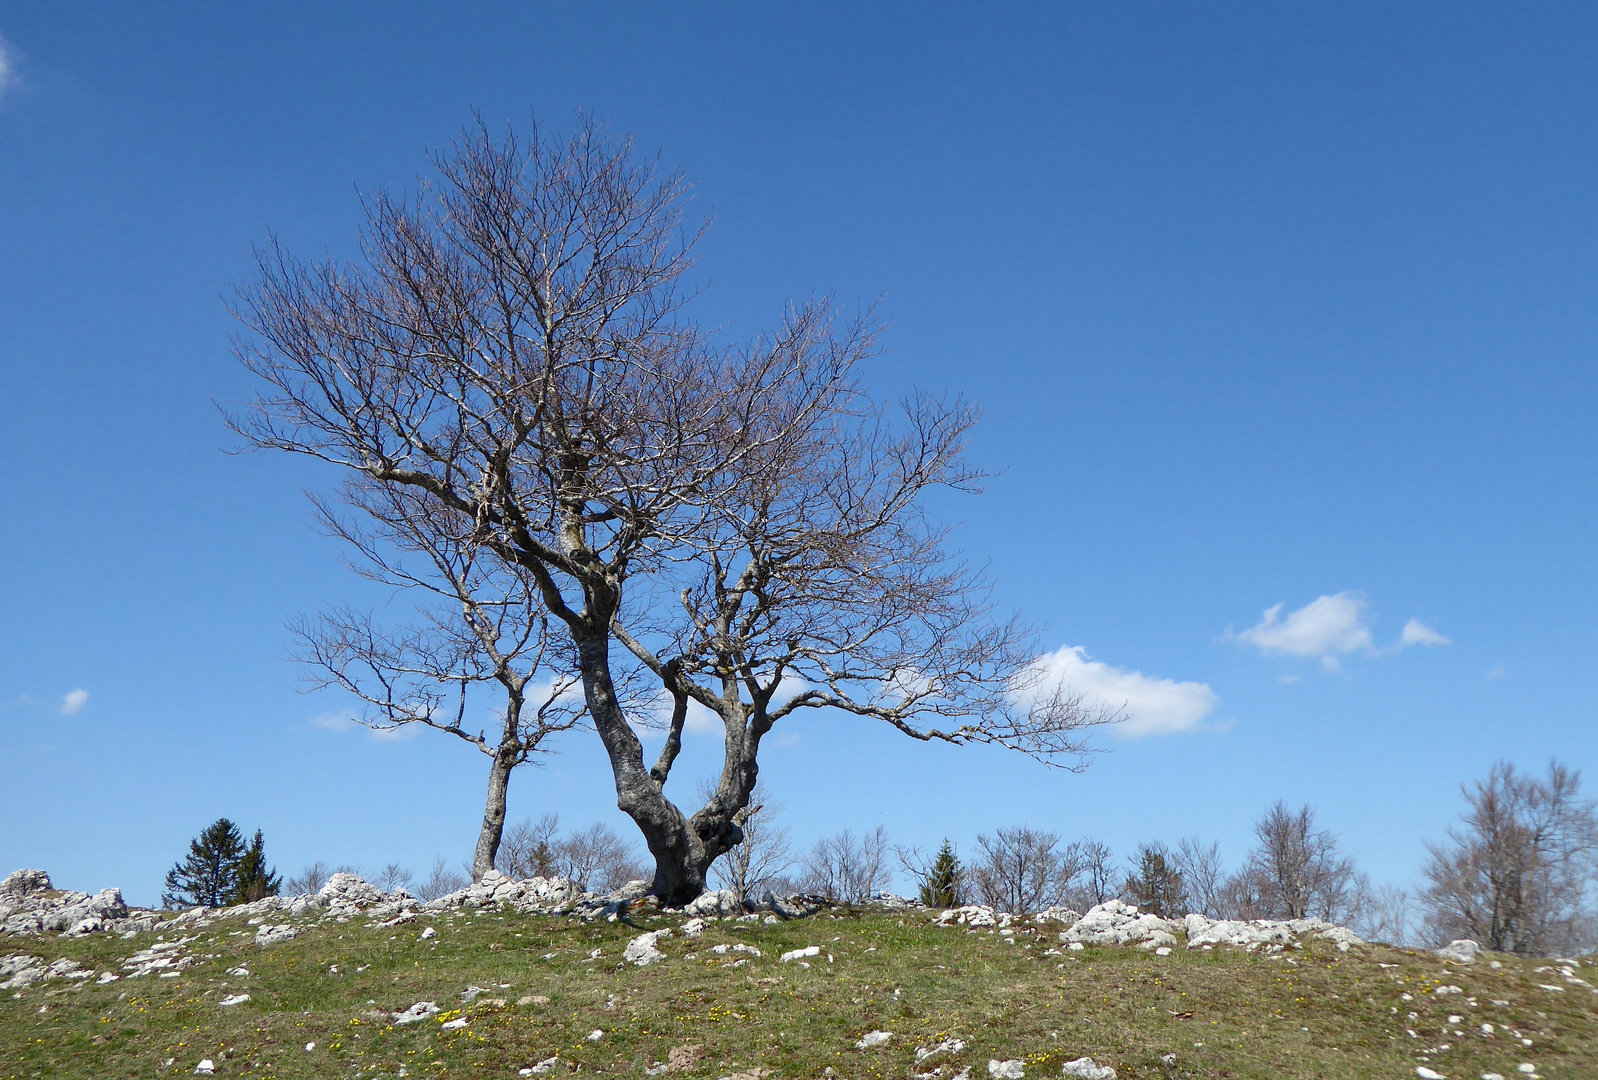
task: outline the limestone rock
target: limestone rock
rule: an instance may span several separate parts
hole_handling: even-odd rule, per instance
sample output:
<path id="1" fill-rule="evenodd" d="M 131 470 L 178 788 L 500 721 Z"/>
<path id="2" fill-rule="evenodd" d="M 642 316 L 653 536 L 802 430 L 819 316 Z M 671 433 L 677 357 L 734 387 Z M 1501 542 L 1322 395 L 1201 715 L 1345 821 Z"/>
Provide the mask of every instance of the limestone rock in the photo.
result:
<path id="1" fill-rule="evenodd" d="M 1116 1080 L 1116 1071 L 1113 1067 L 1098 1064 L 1090 1057 L 1083 1057 L 1066 1063 L 1062 1068 L 1062 1075 L 1083 1080 Z"/>
<path id="2" fill-rule="evenodd" d="M 893 1033 L 888 1031 L 875 1030 L 865 1033 L 855 1044 L 856 1049 L 863 1050 L 872 1049 L 889 1043 L 893 1037 Z"/>
<path id="3" fill-rule="evenodd" d="M 1467 939 L 1456 939 L 1447 946 L 1437 950 L 1438 955 L 1444 959 L 1463 964 L 1474 964 L 1480 950 L 1479 944 L 1473 940 Z"/>
<path id="4" fill-rule="evenodd" d="M 1174 946 L 1176 942 L 1173 932 L 1178 925 L 1152 914 L 1140 913 L 1137 908 L 1117 900 L 1111 900 L 1093 908 L 1059 937 L 1062 942 L 1102 945 L 1125 945 L 1136 944 L 1150 949 L 1162 946 Z"/>
<path id="5" fill-rule="evenodd" d="M 624 949 L 623 960 L 637 966 L 646 966 L 666 960 L 665 954 L 656 947 L 657 939 L 671 935 L 671 929 L 663 929 L 658 931 L 646 932 L 631 940 Z"/>
<path id="6" fill-rule="evenodd" d="M 258 929 L 255 938 L 255 945 L 265 947 L 291 940 L 298 936 L 299 931 L 295 927 L 285 924 L 278 925 L 264 925 Z"/>
<path id="7" fill-rule="evenodd" d="M 1024 1076 L 1024 1062 L 1019 1059 L 1009 1059 L 1001 1061 L 996 1059 L 990 1059 L 987 1066 L 989 1076 L 995 1080 L 1021 1080 Z"/>

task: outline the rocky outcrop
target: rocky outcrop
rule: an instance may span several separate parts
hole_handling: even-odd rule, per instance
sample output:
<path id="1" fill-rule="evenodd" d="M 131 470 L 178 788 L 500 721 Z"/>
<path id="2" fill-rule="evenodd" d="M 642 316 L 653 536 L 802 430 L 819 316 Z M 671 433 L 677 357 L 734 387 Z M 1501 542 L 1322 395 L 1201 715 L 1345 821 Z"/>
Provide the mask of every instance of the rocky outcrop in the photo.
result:
<path id="1" fill-rule="evenodd" d="M 1287 947 L 1297 947 L 1299 937 L 1314 937 L 1331 941 L 1342 951 L 1347 952 L 1351 945 L 1364 944 L 1363 940 L 1346 928 L 1318 919 L 1230 921 L 1226 920 L 1210 920 L 1201 915 L 1189 914 L 1184 921 L 1188 949 L 1227 945 L 1252 951 L 1263 947 L 1269 951 L 1278 951 Z"/>
<path id="2" fill-rule="evenodd" d="M 1140 913 L 1136 907 L 1117 900 L 1111 900 L 1093 908 L 1060 936 L 1061 943 L 1080 943 L 1084 945 L 1136 945 L 1143 948 L 1174 947 L 1176 943 L 1174 932 L 1179 928 L 1178 924 L 1149 913 Z"/>
<path id="3" fill-rule="evenodd" d="M 0 932 L 19 936 L 50 932 L 61 932 L 73 936 L 111 930 L 146 929 L 158 920 L 157 916 L 131 913 L 117 888 L 109 888 L 93 894 L 54 889 L 47 873 L 41 870 L 25 869 L 9 874 L 0 885 Z"/>

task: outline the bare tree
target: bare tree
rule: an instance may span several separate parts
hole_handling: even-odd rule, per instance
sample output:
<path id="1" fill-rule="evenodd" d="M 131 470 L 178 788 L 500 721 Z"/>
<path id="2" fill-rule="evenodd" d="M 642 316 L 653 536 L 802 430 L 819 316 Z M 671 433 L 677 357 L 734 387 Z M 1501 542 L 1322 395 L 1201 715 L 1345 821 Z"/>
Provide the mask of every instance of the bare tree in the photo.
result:
<path id="1" fill-rule="evenodd" d="M 1527 955 L 1573 952 L 1594 946 L 1593 920 L 1598 824 L 1593 802 L 1580 798 L 1580 775 L 1554 760 L 1543 780 L 1518 773 L 1509 762 L 1496 763 L 1485 780 L 1461 789 L 1468 805 L 1458 829 L 1450 830 L 1446 844 L 1428 844 L 1429 857 L 1423 871 L 1429 883 L 1421 895 L 1427 933 L 1436 943 L 1467 936 L 1494 950 Z"/>
<path id="2" fill-rule="evenodd" d="M 1071 906 L 1086 910 L 1117 897 L 1115 877 L 1117 870 L 1112 849 L 1106 843 L 1088 838 L 1074 844 L 1080 868 L 1073 885 L 1066 895 L 1066 901 Z"/>
<path id="3" fill-rule="evenodd" d="M 302 868 L 301 874 L 284 881 L 282 889 L 283 895 L 292 896 L 314 894 L 319 891 L 329 878 L 330 872 L 324 861 L 318 860 Z"/>
<path id="4" fill-rule="evenodd" d="M 1218 843 L 1212 841 L 1207 846 L 1195 837 L 1180 840 L 1176 852 L 1171 856 L 1175 866 L 1183 875 L 1188 909 L 1211 919 L 1223 918 L 1226 908 L 1223 893 L 1225 874 Z"/>
<path id="5" fill-rule="evenodd" d="M 435 860 L 426 879 L 416 886 L 415 896 L 424 902 L 428 902 L 461 890 L 470 883 L 470 879 L 465 875 L 451 869 L 445 857 L 440 855 Z"/>
<path id="6" fill-rule="evenodd" d="M 397 863 L 388 863 L 378 874 L 374 883 L 386 892 L 392 892 L 405 887 L 412 883 L 414 875 L 407 869 Z"/>
<path id="7" fill-rule="evenodd" d="M 762 781 L 751 791 L 749 804 L 734 818 L 743 835 L 742 840 L 721 856 L 712 866 L 712 877 L 718 887 L 731 890 L 743 901 L 758 899 L 767 888 L 793 865 L 788 830 L 776 823 L 784 807 L 770 797 Z M 713 792 L 705 792 L 708 801 Z"/>
<path id="8" fill-rule="evenodd" d="M 844 903 L 858 905 L 869 902 L 876 893 L 886 887 L 891 874 L 886 861 L 890 850 L 884 829 L 880 826 L 856 839 L 846 828 L 831 838 L 820 840 L 804 859 L 804 891 L 825 896 Z"/>
<path id="9" fill-rule="evenodd" d="M 913 739 L 1004 745 L 1052 762 L 1084 763 L 1087 729 L 1120 718 L 1118 709 L 1090 707 L 1064 687 L 1045 685 L 1033 637 L 1018 621 L 993 619 L 983 575 L 948 555 L 922 507 L 929 488 L 973 489 L 979 477 L 961 456 L 977 412 L 966 404 L 913 394 L 893 419 L 859 387 L 858 367 L 876 348 L 872 322 L 840 319 L 825 299 L 789 309 L 774 333 L 741 347 L 721 347 L 685 317 L 679 285 L 700 232 L 687 218 L 684 180 L 635 161 L 630 144 L 585 121 L 570 139 L 495 140 L 480 126 L 434 160 L 439 179 L 408 201 L 382 194 L 370 199 L 360 266 L 303 265 L 272 244 L 258 254 L 259 278 L 236 307 L 253 336 L 237 353 L 269 388 L 236 427 L 255 445 L 318 457 L 345 470 L 345 498 L 364 511 L 402 504 L 424 521 L 445 521 L 474 559 L 492 557 L 564 635 L 589 716 L 611 764 L 619 807 L 637 823 L 656 862 L 654 891 L 673 904 L 698 895 L 711 862 L 738 842 L 764 736 L 798 709 L 831 708 L 890 725 Z M 664 793 L 690 703 L 724 725 L 724 758 L 715 794 L 690 817 Z M 630 668 L 653 678 L 669 731 L 658 760 L 648 767 L 621 688 Z"/>
<path id="10" fill-rule="evenodd" d="M 595 823 L 586 829 L 571 833 L 557 842 L 554 848 L 557 874 L 584 884 L 589 891 L 602 892 L 611 891 L 633 880 L 648 880 L 650 871 L 639 863 L 632 848 L 612 829 L 604 823 Z"/>
<path id="11" fill-rule="evenodd" d="M 506 833 L 496 859 L 496 866 L 502 872 L 513 878 L 549 877 L 558 875 L 556 848 L 559 842 L 559 814 L 550 813 L 542 816 L 537 822 L 523 821 L 511 827 Z"/>
<path id="12" fill-rule="evenodd" d="M 1328 831 L 1316 828 L 1313 810 L 1306 805 L 1294 813 L 1280 799 L 1254 826 L 1258 843 L 1243 873 L 1253 879 L 1247 886 L 1239 883 L 1239 895 L 1257 892 L 1259 905 L 1266 917 L 1292 919 L 1316 917 L 1336 922 L 1345 922 L 1355 877 L 1353 861 L 1338 851 L 1336 837 Z"/>
<path id="13" fill-rule="evenodd" d="M 503 833 L 511 771 L 545 752 L 544 740 L 577 724 L 585 710 L 564 637 L 552 635 L 533 580 L 482 551 L 468 519 L 435 509 L 403 488 L 353 483 L 345 487 L 342 500 L 364 512 L 365 527 L 323 500 L 316 503 L 324 529 L 344 540 L 361 557 L 357 566 L 367 577 L 418 597 L 416 624 L 393 631 L 378 627 L 370 614 L 340 607 L 291 627 L 300 642 L 300 658 L 317 672 L 310 680 L 314 687 L 338 686 L 369 706 L 359 721 L 381 731 L 420 725 L 455 736 L 490 758 L 485 810 L 471 866 L 474 879 L 493 867 Z M 485 686 L 498 690 L 493 736 L 467 721 Z"/>
<path id="14" fill-rule="evenodd" d="M 1020 914 L 1035 912 L 1064 902 L 1073 880 L 1084 865 L 1078 844 L 1059 848 L 1060 839 L 1056 834 L 1023 827 L 998 829 L 993 836 L 978 835 L 977 843 L 980 853 L 972 862 L 967 875 L 982 903 L 999 910 Z"/>
<path id="15" fill-rule="evenodd" d="M 1396 946 L 1405 946 L 1411 942 L 1414 917 L 1412 898 L 1407 889 L 1391 884 L 1374 886 L 1364 874 L 1356 877 L 1355 894 L 1350 906 L 1349 926 L 1366 941 L 1382 942 Z"/>

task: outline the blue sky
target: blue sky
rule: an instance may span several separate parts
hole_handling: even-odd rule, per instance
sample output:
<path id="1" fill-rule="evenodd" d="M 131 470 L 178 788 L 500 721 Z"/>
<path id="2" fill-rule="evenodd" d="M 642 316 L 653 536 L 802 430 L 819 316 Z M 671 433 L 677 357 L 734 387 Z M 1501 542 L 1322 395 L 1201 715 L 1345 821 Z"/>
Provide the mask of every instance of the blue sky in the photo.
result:
<path id="1" fill-rule="evenodd" d="M 1277 798 L 1310 803 L 1376 879 L 1406 884 L 1459 809 L 1458 786 L 1498 759 L 1595 767 L 1594 558 L 1598 12 L 1589 5 L 988 5 L 954 5 L 0 4 L 0 476 L 0 870 L 39 865 L 68 888 L 119 886 L 146 904 L 190 837 L 220 814 L 264 831 L 278 865 L 468 859 L 481 809 L 483 759 L 436 736 L 384 742 L 334 721 L 348 703 L 299 691 L 284 620 L 335 601 L 370 602 L 311 524 L 301 490 L 331 483 L 329 473 L 286 459 L 238 454 L 217 407 L 251 390 L 229 353 L 224 296 L 269 228 L 303 254 L 350 252 L 363 189 L 408 184 L 471 116 L 565 124 L 586 108 L 686 170 L 715 223 L 703 249 L 698 318 L 741 335 L 769 326 L 785 300 L 823 291 L 881 306 L 892 326 L 868 380 L 885 397 L 917 385 L 973 396 L 986 410 L 972 456 L 998 474 L 982 496 L 938 501 L 965 551 L 990 563 L 1002 599 L 1045 625 L 1045 645 L 1082 684 L 1141 703 L 1145 730 L 1112 735 L 1085 775 L 1063 775 L 1004 752 L 927 747 L 841 719 L 805 719 L 768 751 L 764 768 L 797 839 L 882 823 L 895 840 L 925 845 L 1022 822 L 1128 849 L 1145 838 L 1214 837 L 1234 863 L 1246 853 L 1251 820 Z M 557 809 L 574 825 L 605 819 L 625 833 L 596 738 L 575 732 L 546 765 L 512 780 L 513 819 Z M 684 761 L 706 769 L 717 745 L 698 736 Z"/>

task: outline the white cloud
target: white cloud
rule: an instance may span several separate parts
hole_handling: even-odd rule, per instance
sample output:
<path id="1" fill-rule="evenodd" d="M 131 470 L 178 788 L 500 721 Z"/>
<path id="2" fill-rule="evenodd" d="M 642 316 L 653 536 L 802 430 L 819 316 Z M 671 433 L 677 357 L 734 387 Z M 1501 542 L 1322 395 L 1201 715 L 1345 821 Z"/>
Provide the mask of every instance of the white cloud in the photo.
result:
<path id="1" fill-rule="evenodd" d="M 363 731 L 372 741 L 385 742 L 396 742 L 413 738 L 421 733 L 425 725 L 410 723 L 388 728 L 375 728 L 359 722 L 350 711 L 326 713 L 311 717 L 309 721 L 312 726 L 335 732 Z"/>
<path id="2" fill-rule="evenodd" d="M 18 63 L 15 52 L 4 38 L 0 36 L 0 96 L 13 87 L 20 81 L 17 72 Z"/>
<path id="3" fill-rule="evenodd" d="M 1283 618 L 1281 614 L 1285 605 L 1280 603 L 1265 611 L 1261 623 L 1238 634 L 1238 640 L 1258 647 L 1263 653 L 1310 657 L 1334 657 L 1338 654 L 1372 650 L 1373 638 L 1364 616 L 1369 602 L 1361 595 L 1350 591 L 1333 595 L 1324 595 Z"/>
<path id="4" fill-rule="evenodd" d="M 1452 644 L 1449 639 L 1412 617 L 1403 628 L 1399 643 L 1400 649 L 1414 645 L 1429 647 Z"/>
<path id="5" fill-rule="evenodd" d="M 71 691 L 64 695 L 58 708 L 61 714 L 69 716 L 77 714 L 85 705 L 89 699 L 90 695 L 88 691 L 80 688 Z"/>
<path id="6" fill-rule="evenodd" d="M 1060 686 L 1082 696 L 1086 703 L 1125 709 L 1128 718 L 1116 727 L 1120 733 L 1134 737 L 1155 734 L 1169 734 L 1193 731 L 1219 705 L 1219 698 L 1207 684 L 1147 676 L 1140 672 L 1120 669 L 1100 661 L 1089 659 L 1083 646 L 1064 647 L 1038 658 L 1045 674 L 1039 686 L 1049 688 Z"/>

